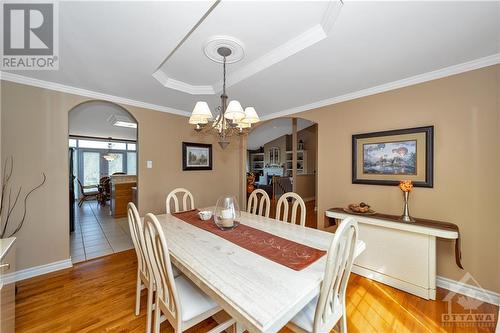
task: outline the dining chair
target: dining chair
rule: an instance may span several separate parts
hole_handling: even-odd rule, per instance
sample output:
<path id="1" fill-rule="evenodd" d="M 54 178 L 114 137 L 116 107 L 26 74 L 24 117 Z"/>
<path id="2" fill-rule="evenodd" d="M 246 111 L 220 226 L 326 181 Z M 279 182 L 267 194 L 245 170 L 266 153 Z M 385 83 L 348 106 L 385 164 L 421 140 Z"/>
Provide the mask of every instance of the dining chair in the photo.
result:
<path id="1" fill-rule="evenodd" d="M 300 205 L 300 218 L 299 222 L 300 226 L 305 226 L 306 214 L 306 209 L 305 204 L 302 198 L 297 194 L 293 192 L 288 192 L 281 195 L 277 203 L 276 212 L 276 219 L 286 222 L 288 221 L 289 207 L 289 200 L 290 198 L 293 202 L 291 214 L 291 218 L 290 222 L 293 224 L 297 224 L 297 210 Z M 281 219 L 281 212 L 283 206 L 283 215 Z"/>
<path id="2" fill-rule="evenodd" d="M 154 279 L 156 288 L 153 330 L 154 333 L 160 332 L 160 323 L 167 319 L 176 333 L 184 331 L 206 319 L 214 315 L 222 310 L 211 298 L 202 291 L 184 275 L 174 278 L 168 247 L 163 230 L 158 220 L 155 215 L 150 213 L 145 216 L 144 221 L 145 226 L 144 235 L 147 252 L 148 266 Z M 209 331 L 209 333 L 219 333 L 233 326 L 235 323 L 234 319 L 230 318 Z"/>
<path id="3" fill-rule="evenodd" d="M 99 194 L 98 186 L 97 184 L 89 185 L 83 185 L 80 180 L 80 179 L 77 178 L 78 186 L 79 184 L 80 194 L 81 196 L 77 206 L 81 207 L 83 205 L 84 201 L 97 198 Z"/>
<path id="4" fill-rule="evenodd" d="M 270 211 L 270 199 L 268 193 L 261 189 L 255 189 L 250 195 L 248 201 L 247 208 L 247 212 L 253 214 L 261 216 L 269 217 Z M 259 203 L 259 193 L 261 195 Z M 263 210 L 265 205 L 265 211 Z"/>
<path id="5" fill-rule="evenodd" d="M 169 193 L 166 198 L 166 213 L 169 214 L 171 213 L 171 200 L 174 204 L 174 213 L 181 211 L 185 211 L 190 209 L 194 209 L 194 200 L 193 196 L 189 190 L 182 188 L 176 188 Z M 179 203 L 178 194 L 182 194 L 182 208 L 179 207 Z M 188 199 L 190 205 L 188 207 Z"/>
<path id="6" fill-rule="evenodd" d="M 347 325 L 345 297 L 346 289 L 354 259 L 354 254 L 358 237 L 358 225 L 355 219 L 350 217 L 342 221 L 328 250 L 326 266 L 322 284 L 318 295 L 299 312 L 286 326 L 296 332 L 323 333 L 330 332 L 340 320 L 340 333 L 347 333 Z"/>
<path id="7" fill-rule="evenodd" d="M 135 314 L 137 317 L 140 313 L 140 302 L 141 292 L 143 289 L 147 289 L 147 315 L 148 319 L 147 324 L 147 332 L 149 332 L 151 328 L 151 318 L 154 287 L 154 281 L 148 269 L 147 262 L 147 253 L 144 238 L 144 225 L 141 219 L 134 203 L 129 202 L 127 207 L 129 228 L 131 236 L 137 257 L 138 266 L 137 268 L 136 295 Z"/>

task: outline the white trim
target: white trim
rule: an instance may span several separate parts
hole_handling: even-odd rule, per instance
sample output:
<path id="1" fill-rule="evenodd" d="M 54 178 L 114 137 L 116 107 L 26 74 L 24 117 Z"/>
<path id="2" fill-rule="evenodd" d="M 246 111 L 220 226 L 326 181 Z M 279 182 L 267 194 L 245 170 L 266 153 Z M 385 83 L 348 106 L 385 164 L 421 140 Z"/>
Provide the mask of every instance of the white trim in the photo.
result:
<path id="1" fill-rule="evenodd" d="M 407 293 L 412 294 L 418 296 L 427 300 L 431 299 L 435 299 L 436 291 L 435 289 L 427 288 L 399 279 L 365 267 L 360 266 L 355 263 L 352 267 L 352 272 L 365 278 L 379 282 L 390 286 L 403 291 Z"/>
<path id="2" fill-rule="evenodd" d="M 438 79 L 490 66 L 495 65 L 500 63 L 500 53 L 499 53 L 467 62 L 447 67 L 434 71 L 421 74 L 407 78 L 339 96 L 319 101 L 305 105 L 284 110 L 272 113 L 261 117 L 261 121 L 287 116 L 298 113 L 355 99 L 368 96 L 393 90 Z M 189 117 L 191 113 L 190 112 L 129 99 L 100 93 L 92 91 L 56 83 L 31 78 L 15 74 L 0 71 L 0 79 L 4 80 L 57 91 L 63 92 L 130 105 L 184 116 Z"/>
<path id="3" fill-rule="evenodd" d="M 437 286 L 451 291 L 457 293 L 465 295 L 488 303 L 492 303 L 495 305 L 500 305 L 500 294 L 495 292 L 457 281 L 440 276 L 437 276 Z"/>
<path id="4" fill-rule="evenodd" d="M 351 100 L 397 89 L 438 79 L 485 67 L 495 65 L 500 63 L 500 53 L 492 55 L 455 65 L 403 79 L 361 90 L 332 98 L 322 100 L 305 105 L 276 112 L 261 117 L 261 120 L 268 120 L 314 109 Z"/>
<path id="5" fill-rule="evenodd" d="M 109 101 L 148 109 L 180 115 L 188 117 L 190 116 L 190 112 L 144 102 L 98 92 L 84 89 L 62 84 L 32 78 L 7 72 L 0 71 L 0 79 L 2 80 L 38 87 L 61 92 L 68 93 L 91 98 Z"/>
<path id="6" fill-rule="evenodd" d="M 278 46 L 227 76 L 226 87 L 230 87 L 262 71 L 327 38 L 338 17 L 343 4 L 341 0 L 330 0 L 326 10 L 320 22 L 291 39 Z M 152 75 L 156 79 L 163 85 L 169 88 L 195 95 L 198 94 L 215 94 L 222 91 L 222 80 L 210 85 L 192 85 L 186 82 L 172 79 L 168 75 L 162 68 L 173 53 L 173 51 Z M 174 51 L 174 53 L 184 41 L 184 39 Z"/>
<path id="7" fill-rule="evenodd" d="M 69 268 L 73 266 L 71 260 L 72 259 L 65 259 L 47 264 L 33 267 L 29 268 L 6 274 L 3 277 L 3 279 L 6 284 L 23 280 L 37 276 L 42 275 L 64 269 Z"/>
<path id="8" fill-rule="evenodd" d="M 151 75 L 156 79 L 163 85 L 168 88 L 169 88 L 194 95 L 212 95 L 216 93 L 211 85 L 192 85 L 187 83 L 183 81 L 176 80 L 167 76 L 165 72 L 161 68 L 156 71 Z"/>

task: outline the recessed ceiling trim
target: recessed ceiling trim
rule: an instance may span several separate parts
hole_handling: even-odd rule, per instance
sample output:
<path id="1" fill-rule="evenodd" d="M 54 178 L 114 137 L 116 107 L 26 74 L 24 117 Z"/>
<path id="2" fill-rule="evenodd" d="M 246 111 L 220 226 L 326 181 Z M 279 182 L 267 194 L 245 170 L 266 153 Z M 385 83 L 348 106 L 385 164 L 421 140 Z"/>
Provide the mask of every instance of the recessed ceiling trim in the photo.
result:
<path id="1" fill-rule="evenodd" d="M 327 106 L 359 98 L 381 93 L 434 80 L 486 67 L 498 64 L 500 64 L 500 53 L 499 53 L 467 62 L 451 66 L 399 80 L 376 86 L 350 93 L 335 97 L 322 100 L 308 104 L 272 113 L 261 117 L 261 120 L 269 120 L 275 118 L 286 116 Z"/>
<path id="2" fill-rule="evenodd" d="M 326 10 L 320 22 L 314 26 L 270 51 L 241 68 L 227 75 L 226 85 L 229 87 L 250 77 L 282 61 L 328 37 L 328 34 L 332 29 L 343 5 L 342 1 L 338 0 L 330 0 Z M 209 86 L 214 91 L 210 94 L 218 93 L 222 91 L 222 80 L 210 85 L 196 86 L 176 79 L 176 83 L 167 85 L 172 80 L 162 68 L 175 51 L 179 49 L 180 45 L 178 45 L 161 64 L 152 75 L 165 86 L 169 88 L 174 89 L 193 94 L 202 94 L 197 91 L 210 91 Z M 193 31 L 193 30 L 182 40 L 182 44 L 186 40 Z"/>
<path id="3" fill-rule="evenodd" d="M 190 116 L 190 112 L 169 107 L 162 106 L 131 99 L 107 94 L 66 85 L 32 78 L 16 74 L 0 71 L 0 80 L 13 82 L 60 92 L 68 93 L 91 98 L 113 102 L 115 103 L 133 106 L 174 114 L 188 117 Z"/>
<path id="4" fill-rule="evenodd" d="M 176 80 L 167 76 L 161 69 L 152 74 L 160 83 L 166 87 L 173 89 L 193 95 L 210 95 L 215 94 L 213 87 L 209 85 L 191 85 L 187 83 L 182 81 Z"/>

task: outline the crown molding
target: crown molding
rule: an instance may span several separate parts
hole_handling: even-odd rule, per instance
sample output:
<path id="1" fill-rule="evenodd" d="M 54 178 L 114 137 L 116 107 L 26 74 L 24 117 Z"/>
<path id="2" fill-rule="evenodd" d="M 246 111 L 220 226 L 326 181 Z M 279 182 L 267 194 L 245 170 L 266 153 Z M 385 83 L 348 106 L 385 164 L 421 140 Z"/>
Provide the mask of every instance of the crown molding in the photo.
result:
<path id="1" fill-rule="evenodd" d="M 261 120 L 269 120 L 275 118 L 292 115 L 298 113 L 356 99 L 393 90 L 426 82 L 486 67 L 498 64 L 500 63 L 500 53 L 492 55 L 455 65 L 403 79 L 361 90 L 343 95 L 322 100 L 308 104 L 272 113 L 261 117 Z"/>
<path id="2" fill-rule="evenodd" d="M 190 116 L 190 112 L 173 108 L 158 105 L 122 97 L 111 95 L 89 90 L 52 82 L 32 78 L 7 72 L 0 71 L 0 80 L 8 81 L 51 90 L 87 97 L 122 104 L 169 113 L 184 116 Z"/>

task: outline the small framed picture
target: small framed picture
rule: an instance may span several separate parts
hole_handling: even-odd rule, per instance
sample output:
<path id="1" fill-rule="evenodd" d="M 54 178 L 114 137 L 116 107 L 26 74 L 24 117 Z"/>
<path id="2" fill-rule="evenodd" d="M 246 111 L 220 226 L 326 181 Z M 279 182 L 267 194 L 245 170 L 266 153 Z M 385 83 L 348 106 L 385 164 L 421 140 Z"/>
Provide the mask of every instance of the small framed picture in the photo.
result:
<path id="1" fill-rule="evenodd" d="M 433 187 L 433 126 L 422 127 L 352 135 L 352 183 L 359 184 L 390 185 L 397 185 L 401 179 L 412 180 L 415 186 L 426 187 Z"/>
<path id="2" fill-rule="evenodd" d="M 183 171 L 204 170 L 212 170 L 212 144 L 202 144 L 198 143 L 182 142 L 182 165 Z"/>

